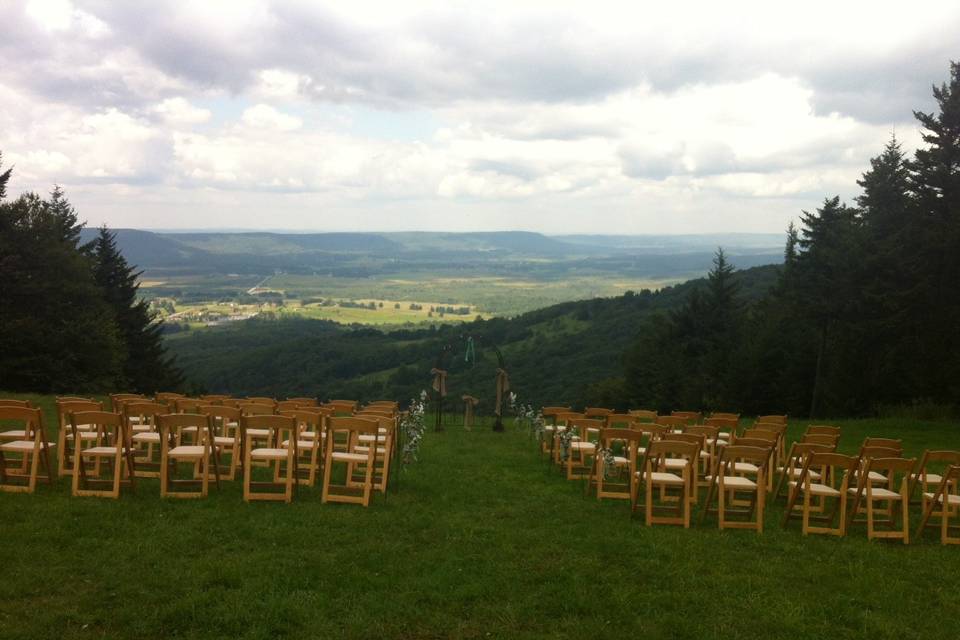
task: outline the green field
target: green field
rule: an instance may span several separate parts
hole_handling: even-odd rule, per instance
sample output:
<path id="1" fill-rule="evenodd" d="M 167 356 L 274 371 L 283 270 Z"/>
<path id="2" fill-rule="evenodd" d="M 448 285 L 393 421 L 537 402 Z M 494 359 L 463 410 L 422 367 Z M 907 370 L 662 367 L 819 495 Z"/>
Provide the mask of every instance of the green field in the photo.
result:
<path id="1" fill-rule="evenodd" d="M 318 488 L 302 489 L 293 504 L 243 504 L 239 482 L 229 483 L 204 501 L 160 500 L 156 481 L 145 480 L 118 501 L 70 497 L 66 479 L 33 495 L 0 494 L 0 529 L 5 537 L 4 579 L 0 584 L 0 638 L 38 638 L 522 638 L 953 638 L 960 637 L 960 548 L 942 547 L 933 532 L 909 545 L 867 542 L 863 527 L 856 525 L 846 539 L 801 536 L 798 523 L 781 529 L 782 505 L 770 507 L 763 536 L 748 531 L 718 531 L 714 521 L 690 529 L 643 526 L 623 503 L 585 498 L 580 483 L 567 481 L 540 458 L 528 434 L 510 425 L 504 435 L 480 427 L 469 433 L 452 424 L 442 433 L 428 432 L 419 461 L 401 475 L 398 492 L 376 498 L 369 510 L 345 505 L 321 505 Z M 836 422 L 844 430 L 840 448 L 853 452 L 865 435 L 902 437 L 907 455 L 918 456 L 924 448 L 957 448 L 957 427 L 942 423 L 866 420 Z M 33 396 L 49 411 L 51 399 Z M 805 426 L 798 421 L 790 430 L 794 436 Z"/>

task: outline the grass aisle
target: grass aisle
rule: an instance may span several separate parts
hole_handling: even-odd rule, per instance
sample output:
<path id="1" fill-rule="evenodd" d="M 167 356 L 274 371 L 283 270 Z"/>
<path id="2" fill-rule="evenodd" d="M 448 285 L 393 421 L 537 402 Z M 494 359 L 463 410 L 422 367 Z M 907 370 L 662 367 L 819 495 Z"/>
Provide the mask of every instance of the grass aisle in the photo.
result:
<path id="1" fill-rule="evenodd" d="M 798 524 L 785 532 L 779 525 L 780 507 L 771 508 L 765 533 L 717 531 L 714 520 L 690 530 L 668 527 L 646 528 L 629 519 L 627 504 L 584 498 L 581 484 L 568 482 L 538 458 L 532 442 L 522 433 L 493 434 L 486 427 L 469 432 L 451 426 L 444 434 L 426 434 L 420 461 L 403 474 L 400 493 L 377 498 L 370 509 L 320 504 L 318 489 L 302 490 L 294 504 L 242 504 L 239 481 L 202 501 L 160 501 L 157 482 L 146 480 L 119 501 L 71 498 L 66 478 L 33 496 L 0 494 L 0 525 L 4 578 L 0 583 L 0 638 L 18 638 L 405 637 L 517 637 L 786 638 L 819 636 L 837 638 L 960 638 L 960 549 L 940 547 L 933 536 L 912 545 L 868 543 L 859 525 L 843 540 L 801 536 Z"/>

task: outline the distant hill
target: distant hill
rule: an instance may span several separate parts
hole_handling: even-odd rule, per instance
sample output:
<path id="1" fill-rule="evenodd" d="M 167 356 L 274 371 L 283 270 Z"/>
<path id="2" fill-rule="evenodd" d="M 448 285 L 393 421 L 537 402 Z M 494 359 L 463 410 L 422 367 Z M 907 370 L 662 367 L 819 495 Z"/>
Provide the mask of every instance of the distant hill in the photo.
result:
<path id="1" fill-rule="evenodd" d="M 490 345 L 501 348 L 516 391 L 524 402 L 539 404 L 557 402 L 580 404 L 590 401 L 591 386 L 621 374 L 621 359 L 636 339 L 643 321 L 652 314 L 666 313 L 683 303 L 692 287 L 702 286 L 703 278 L 655 292 L 643 291 L 622 296 L 563 303 L 511 318 L 496 318 L 457 326 L 387 332 L 365 327 L 346 327 L 325 321 L 298 319 L 256 319 L 221 328 L 210 329 L 167 343 L 190 378 L 211 392 L 257 395 L 316 395 L 327 398 L 337 396 L 368 400 L 382 398 L 407 399 L 429 386 L 429 373 L 445 345 L 451 349 L 441 364 L 450 371 L 451 403 L 459 404 L 458 397 L 466 392 L 483 398 L 482 410 L 490 411 L 496 359 Z M 737 271 L 744 302 L 762 297 L 777 281 L 779 268 L 772 265 Z M 467 361 L 465 345 L 468 334 L 476 337 L 479 361 Z"/>

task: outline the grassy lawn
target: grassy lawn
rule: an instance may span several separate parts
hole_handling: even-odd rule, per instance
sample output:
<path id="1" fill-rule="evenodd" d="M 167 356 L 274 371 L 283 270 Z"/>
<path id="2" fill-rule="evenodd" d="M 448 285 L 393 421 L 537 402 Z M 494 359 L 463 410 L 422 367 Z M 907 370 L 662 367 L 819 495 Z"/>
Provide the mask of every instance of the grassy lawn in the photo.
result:
<path id="1" fill-rule="evenodd" d="M 398 492 L 376 499 L 370 508 L 320 504 L 319 489 L 302 489 L 293 504 L 243 504 L 239 482 L 225 484 L 220 492 L 200 501 L 160 500 L 157 481 L 145 480 L 119 501 L 70 497 L 66 479 L 33 495 L 0 494 L 4 578 L 0 583 L 0 638 L 267 638 L 282 637 L 525 638 L 529 637 L 776 638 L 960 638 L 960 548 L 943 548 L 933 533 L 910 545 L 867 542 L 863 526 L 855 526 L 847 539 L 802 536 L 797 522 L 788 531 L 780 527 L 781 505 L 770 508 L 764 533 L 717 530 L 715 520 L 688 530 L 672 527 L 647 528 L 630 518 L 627 503 L 584 498 L 581 484 L 567 481 L 539 457 L 529 436 L 513 428 L 500 435 L 480 427 L 469 433 L 452 425 L 443 433 L 428 432 L 419 461 L 402 474 Z M 958 433 L 954 425 L 895 421 L 843 421 L 842 449 L 853 451 L 865 435 L 902 437 L 907 455 L 919 455 L 924 447 L 957 448 Z"/>

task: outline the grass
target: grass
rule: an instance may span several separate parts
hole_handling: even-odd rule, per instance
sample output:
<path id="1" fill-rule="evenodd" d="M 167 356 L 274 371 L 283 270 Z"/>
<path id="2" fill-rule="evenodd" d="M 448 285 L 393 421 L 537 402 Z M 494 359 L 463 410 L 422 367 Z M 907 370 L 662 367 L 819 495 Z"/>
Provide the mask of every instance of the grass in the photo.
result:
<path id="1" fill-rule="evenodd" d="M 529 436 L 512 426 L 505 435 L 451 426 L 443 433 L 427 433 L 419 461 L 402 474 L 398 492 L 376 499 L 369 510 L 346 505 L 321 505 L 318 488 L 303 489 L 293 504 L 243 504 L 239 482 L 225 484 L 221 491 L 201 501 L 160 500 L 157 481 L 145 480 L 118 501 L 72 498 L 65 478 L 33 495 L 0 494 L 0 530 L 4 539 L 4 578 L 0 583 L 0 638 L 269 638 L 280 637 L 381 638 L 625 638 L 960 638 L 960 548 L 942 548 L 934 534 L 908 546 L 866 541 L 863 528 L 857 525 L 846 539 L 801 536 L 798 523 L 785 530 L 779 524 L 782 506 L 771 507 L 764 533 L 716 530 L 715 521 L 691 528 L 645 527 L 630 518 L 625 503 L 584 498 L 581 484 L 567 481 L 539 457 Z M 957 430 L 948 424 L 875 420 L 843 422 L 842 448 L 853 450 L 865 435 L 902 437 L 907 455 L 919 455 L 923 448 L 956 448 Z M 50 398 L 34 397 L 53 417 Z"/>

